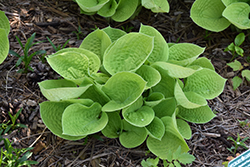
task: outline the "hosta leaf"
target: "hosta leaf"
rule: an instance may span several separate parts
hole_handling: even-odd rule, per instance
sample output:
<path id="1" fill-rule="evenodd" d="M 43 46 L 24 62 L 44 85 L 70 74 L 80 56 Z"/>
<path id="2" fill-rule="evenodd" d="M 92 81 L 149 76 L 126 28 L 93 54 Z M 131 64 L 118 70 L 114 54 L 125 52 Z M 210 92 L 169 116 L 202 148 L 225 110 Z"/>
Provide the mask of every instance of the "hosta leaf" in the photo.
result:
<path id="1" fill-rule="evenodd" d="M 163 69 L 164 70 L 166 70 L 169 76 L 175 78 L 185 78 L 191 75 L 197 71 L 187 67 L 182 67 L 182 66 L 169 63 L 165 62 L 157 62 L 152 64 L 152 67 L 157 67 L 155 68 L 159 67 Z"/>
<path id="2" fill-rule="evenodd" d="M 63 134 L 62 127 L 62 116 L 65 109 L 70 105 L 74 103 L 74 102 L 67 101 L 57 102 L 51 102 L 47 101 L 40 104 L 40 111 L 41 117 L 44 123 L 48 128 L 51 132 L 60 137 L 69 140 L 77 140 L 85 137 L 85 135 L 81 136 L 71 136 Z M 77 99 L 76 98 L 75 102 L 80 101 L 82 101 Z"/>
<path id="3" fill-rule="evenodd" d="M 240 85 L 240 83 L 241 85 L 243 81 L 240 77 L 236 76 L 232 79 L 233 85 L 233 89 L 236 90 Z"/>
<path id="4" fill-rule="evenodd" d="M 250 80 L 250 70 L 243 70 L 241 74 L 243 76 L 241 77 L 245 77 L 249 82 Z"/>
<path id="5" fill-rule="evenodd" d="M 151 11 L 157 13 L 162 12 L 166 12 L 168 13 L 170 8 L 169 5 L 168 1 L 166 0 L 142 0 L 142 6 L 143 6 L 148 9 L 151 9 Z"/>
<path id="6" fill-rule="evenodd" d="M 193 4 L 191 8 L 190 14 L 192 19 L 196 24 L 205 29 L 216 32 L 222 31 L 228 27 L 231 23 L 225 18 L 222 15 L 223 10 L 224 12 L 225 6 L 221 1 L 222 0 L 196 0 Z"/>
<path id="7" fill-rule="evenodd" d="M 207 68 L 213 70 L 215 70 L 213 65 L 210 60 L 204 57 L 200 57 L 202 58 L 199 58 L 192 62 L 189 67 L 191 66 L 195 66 L 196 65 L 203 68 Z"/>
<path id="8" fill-rule="evenodd" d="M 128 34 L 124 31 L 119 29 L 113 28 L 109 26 L 110 27 L 107 27 L 103 29 L 102 30 L 108 35 L 111 40 L 112 43 L 124 35 Z"/>
<path id="9" fill-rule="evenodd" d="M 153 121 L 147 126 L 146 127 L 146 128 L 148 132 L 151 137 L 156 139 L 161 140 L 163 136 L 165 133 L 165 127 L 162 121 L 158 117 L 154 117 Z"/>
<path id="10" fill-rule="evenodd" d="M 111 100 L 106 104 L 103 106 L 102 110 L 105 111 L 113 111 L 121 109 L 126 107 L 130 105 L 138 99 L 141 95 L 145 88 L 146 84 L 146 82 L 138 75 L 134 73 L 128 72 L 121 72 L 112 76 L 106 83 L 102 88 L 103 92 L 108 95 Z"/>
<path id="11" fill-rule="evenodd" d="M 145 105 L 152 107 L 158 104 L 163 100 L 165 99 L 164 95 L 162 93 L 158 92 L 154 92 L 150 94 L 146 99 L 146 101 L 144 101 Z"/>
<path id="12" fill-rule="evenodd" d="M 225 6 L 229 6 L 231 4 L 235 2 L 238 2 L 242 0 L 221 0 L 224 4 Z"/>
<path id="13" fill-rule="evenodd" d="M 100 131 L 105 127 L 108 122 L 108 118 L 107 114 L 101 111 L 101 107 L 102 107 L 99 103 L 95 103 L 91 106 L 90 107 L 77 103 L 70 105 L 65 109 L 63 114 L 62 116 L 62 120 L 63 134 L 66 134 L 72 136 L 76 136 L 87 135 L 95 133 Z"/>
<path id="14" fill-rule="evenodd" d="M 143 127 L 136 127 L 130 124 L 124 120 L 123 121 L 123 130 L 119 137 L 120 142 L 124 147 L 129 148 L 133 148 L 138 146 L 142 144 L 145 140 L 147 136 L 147 130 Z"/>
<path id="15" fill-rule="evenodd" d="M 183 91 L 188 92 L 188 91 L 192 91 L 202 96 L 207 99 L 212 99 L 219 95 L 223 91 L 225 82 L 226 82 L 226 79 L 223 78 L 218 74 L 214 71 L 209 69 L 203 69 L 196 72 L 192 75 L 188 77 L 184 87 Z"/>
<path id="16" fill-rule="evenodd" d="M 155 110 L 155 115 L 160 118 L 164 117 L 165 116 L 172 116 L 176 109 L 176 105 L 177 106 L 175 98 L 168 98 L 164 100 L 163 100 L 157 105 L 153 107 L 154 112 Z"/>
<path id="17" fill-rule="evenodd" d="M 179 106 L 179 111 L 177 117 L 179 117 L 187 121 L 195 123 L 206 123 L 208 122 L 215 117 L 215 115 L 209 107 L 208 105 L 193 109 L 189 109 Z"/>
<path id="18" fill-rule="evenodd" d="M 137 8 L 139 1 L 137 0 L 119 0 L 118 6 L 115 13 L 111 18 L 117 22 L 122 22 L 128 19 L 133 15 Z"/>
<path id="19" fill-rule="evenodd" d="M 125 35 L 120 38 L 107 49 L 104 56 L 103 64 L 105 69 L 112 75 L 113 75 L 118 72 L 125 71 L 134 71 L 138 69 L 146 60 L 150 54 L 153 48 L 153 37 L 150 37 L 146 35 L 139 33 L 130 33 Z"/>
<path id="20" fill-rule="evenodd" d="M 8 54 L 9 50 L 9 44 L 8 35 L 6 34 L 6 30 L 0 28 L 0 64 L 4 61 Z"/>
<path id="21" fill-rule="evenodd" d="M 192 63 L 198 56 L 204 52 L 205 48 L 200 47 L 197 45 L 189 43 L 178 43 L 180 44 L 176 44 L 169 49 L 169 62 L 173 62 L 175 64 L 184 65 L 182 66 L 187 66 L 187 65 Z"/>
<path id="22" fill-rule="evenodd" d="M 154 86 L 160 82 L 161 78 L 161 76 L 159 72 L 154 68 L 150 66 L 144 65 L 143 65 L 135 72 L 138 74 L 147 82 L 146 87 L 149 88 L 153 87 Z"/>
<path id="23" fill-rule="evenodd" d="M 110 138 L 118 138 L 121 132 L 122 132 L 123 126 L 122 128 L 123 124 L 121 118 L 118 112 L 110 112 L 112 113 L 107 113 L 108 117 L 109 120 L 107 125 L 106 126 L 102 131 L 102 134 L 107 137 Z"/>
<path id="24" fill-rule="evenodd" d="M 10 26 L 9 21 L 4 12 L 2 11 L 0 11 L 0 29 L 4 29 L 5 30 L 5 34 L 8 35 L 10 31 Z"/>
<path id="25" fill-rule="evenodd" d="M 70 81 L 64 80 L 45 80 L 47 81 L 43 81 L 38 84 L 42 93 L 48 100 L 53 101 L 57 101 L 66 100 L 70 99 L 77 98 L 87 90 L 91 85 L 92 84 L 87 85 L 84 87 L 76 87 L 78 86 L 74 83 Z"/>
<path id="26" fill-rule="evenodd" d="M 105 51 L 111 43 L 111 40 L 107 34 L 103 31 L 99 29 L 96 30 L 88 35 L 82 42 L 79 48 L 87 49 L 88 50 L 94 53 L 99 57 L 102 62 L 103 58 L 103 55 Z"/>
<path id="27" fill-rule="evenodd" d="M 238 3 L 233 3 L 226 7 L 226 9 L 224 10 L 222 15 L 226 18 L 233 24 L 237 27 L 241 29 L 249 29 L 250 27 L 250 18 L 249 20 L 250 7 L 247 3 L 241 2 L 236 2 Z"/>
<path id="28" fill-rule="evenodd" d="M 237 71 L 243 69 L 243 67 L 239 61 L 235 60 L 234 62 L 227 63 L 227 65 L 231 67 L 233 70 L 233 71 Z"/>
<path id="29" fill-rule="evenodd" d="M 84 12 L 95 12 L 102 8 L 106 3 L 108 3 L 109 0 L 76 0 L 77 3 Z"/>
<path id="30" fill-rule="evenodd" d="M 109 2 L 104 5 L 97 13 L 98 14 L 104 17 L 111 17 L 116 11 L 118 5 L 116 1 L 117 0 L 109 0 Z"/>
<path id="31" fill-rule="evenodd" d="M 171 117 L 166 116 L 161 119 L 165 126 L 165 133 L 160 142 L 159 140 L 149 136 L 147 140 L 147 145 L 150 151 L 160 158 L 162 159 L 166 159 L 167 157 L 168 151 L 174 152 L 180 145 L 182 150 L 182 152 L 187 152 L 189 149 L 185 141 L 176 128 L 175 125 L 173 118 Z"/>
<path id="32" fill-rule="evenodd" d="M 180 133 L 183 137 L 183 138 L 188 139 L 190 139 L 192 134 L 191 128 L 190 128 L 189 124 L 185 121 L 181 119 L 176 119 L 177 126 Z"/>
<path id="33" fill-rule="evenodd" d="M 146 26 L 141 24 L 140 31 L 138 32 L 154 37 L 154 47 L 152 52 L 148 58 L 147 60 L 152 63 L 154 62 L 161 61 L 167 61 L 168 59 L 169 53 L 169 49 L 168 45 L 163 37 L 159 31 L 158 31 L 154 28 L 150 26 Z"/>
<path id="34" fill-rule="evenodd" d="M 122 110 L 122 114 L 125 120 L 132 125 L 138 127 L 144 127 L 150 124 L 154 118 L 155 114 L 153 109 L 150 107 L 146 106 L 142 106 L 142 107 L 136 110 L 131 110 L 130 107 L 126 108 Z"/>

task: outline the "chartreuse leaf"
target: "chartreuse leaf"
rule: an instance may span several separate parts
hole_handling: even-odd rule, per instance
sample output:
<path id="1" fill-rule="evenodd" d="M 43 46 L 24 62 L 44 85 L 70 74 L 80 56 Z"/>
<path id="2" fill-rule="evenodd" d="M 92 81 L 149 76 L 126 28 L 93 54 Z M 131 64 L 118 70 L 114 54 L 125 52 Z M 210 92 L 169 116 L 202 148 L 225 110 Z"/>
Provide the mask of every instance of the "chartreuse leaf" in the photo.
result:
<path id="1" fill-rule="evenodd" d="M 144 160 L 141 161 L 141 165 L 144 167 L 157 167 L 157 166 L 159 162 L 159 157 L 158 157 L 154 159 L 152 158 L 147 158 L 146 161 Z"/>
<path id="2" fill-rule="evenodd" d="M 161 101 L 160 103 L 153 107 L 154 112 L 155 110 L 155 115 L 160 118 L 167 116 L 172 116 L 176 109 L 176 105 L 177 106 L 175 98 L 171 97 Z"/>
<path id="3" fill-rule="evenodd" d="M 174 92 L 175 97 L 178 103 L 182 106 L 186 108 L 197 108 L 202 106 L 207 105 L 207 102 L 205 98 L 200 95 L 195 93 L 196 92 L 183 92 L 183 91 L 180 86 L 178 82 L 176 82 L 176 84 Z"/>
<path id="4" fill-rule="evenodd" d="M 145 105 L 152 107 L 158 104 L 163 100 L 165 99 L 164 95 L 162 93 L 158 92 L 155 92 L 151 93 L 145 100 L 147 101 L 144 101 Z"/>
<path id="5" fill-rule="evenodd" d="M 170 8 L 169 5 L 168 1 L 166 0 L 142 0 L 142 6 L 143 6 L 148 9 L 151 9 L 151 11 L 157 13 L 162 12 L 166 12 L 168 13 Z"/>
<path id="6" fill-rule="evenodd" d="M 153 87 L 154 86 L 160 82 L 161 78 L 161 76 L 159 72 L 154 68 L 150 66 L 146 65 L 142 65 L 136 72 L 138 74 L 147 82 L 146 87 L 149 88 Z"/>
<path id="7" fill-rule="evenodd" d="M 108 95 L 111 100 L 106 104 L 103 106 L 102 111 L 108 111 L 108 112 L 122 109 L 130 105 L 136 101 L 141 95 L 145 88 L 146 84 L 146 82 L 138 75 L 134 73 L 130 72 L 121 72 L 112 76 L 106 83 L 102 88 L 103 92 Z"/>
<path id="8" fill-rule="evenodd" d="M 245 77 L 249 82 L 250 80 L 250 70 L 243 70 L 241 74 L 243 76 L 241 77 Z"/>
<path id="9" fill-rule="evenodd" d="M 76 103 L 68 106 L 64 111 L 62 116 L 62 120 L 63 134 L 64 134 L 72 136 L 79 136 L 92 134 L 100 131 L 105 127 L 108 122 L 108 117 L 106 113 L 101 111 L 102 106 L 98 103 L 94 103 L 93 105 L 89 107 L 78 103 Z"/>
<path id="10" fill-rule="evenodd" d="M 154 37 L 154 47 L 152 52 L 148 58 L 147 60 L 152 63 L 154 62 L 161 61 L 167 61 L 168 59 L 169 53 L 169 49 L 168 45 L 163 37 L 159 31 L 154 28 L 150 26 L 146 26 L 142 24 L 141 23 L 140 31 L 138 32 Z"/>
<path id="11" fill-rule="evenodd" d="M 188 77 L 184 87 L 183 91 L 188 92 L 188 91 L 192 91 L 198 94 L 207 99 L 212 99 L 219 95 L 223 90 L 224 89 L 224 85 L 226 81 L 227 80 L 223 78 L 214 71 L 209 69 L 204 69 L 206 68 L 199 70 L 192 75 Z"/>
<path id="12" fill-rule="evenodd" d="M 148 132 L 151 137 L 156 139 L 161 140 L 163 136 L 165 133 L 165 127 L 162 121 L 158 117 L 154 117 L 153 121 L 148 125 L 147 124 L 146 128 Z"/>
<path id="13" fill-rule="evenodd" d="M 10 31 L 10 26 L 9 21 L 4 12 L 2 11 L 0 11 L 0 29 L 4 29 L 5 30 L 5 34 L 8 35 Z"/>
<path id="14" fill-rule="evenodd" d="M 196 0 L 193 4 L 191 8 L 190 16 L 195 23 L 201 27 L 208 30 L 216 32 L 222 31 L 228 27 L 231 23 L 225 18 L 222 15 L 223 10 L 224 12 L 225 6 L 221 1 L 222 0 Z"/>
<path id="15" fill-rule="evenodd" d="M 107 113 L 109 121 L 108 122 L 108 123 L 105 128 L 101 131 L 103 135 L 109 138 L 118 138 L 120 134 L 121 133 L 123 128 L 123 124 L 120 116 L 118 112 L 110 112 L 112 113 Z"/>
<path id="16" fill-rule="evenodd" d="M 107 49 L 104 55 L 104 59 L 103 62 L 104 68 L 112 75 L 113 75 L 118 72 L 125 71 L 134 71 L 138 69 L 146 60 L 152 51 L 154 46 L 153 45 L 153 37 L 148 36 L 140 33 L 130 33 L 125 35 L 120 38 Z"/>
<path id="17" fill-rule="evenodd" d="M 113 28 L 109 26 L 110 27 L 107 27 L 103 29 L 102 30 L 108 35 L 111 40 L 112 43 L 124 35 L 128 34 L 124 31 L 119 29 Z"/>
<path id="18" fill-rule="evenodd" d="M 173 45 L 175 46 L 170 47 L 169 52 L 169 60 L 167 61 L 172 62 L 172 63 L 181 65 L 186 66 L 192 63 L 198 56 L 204 52 L 205 48 L 200 47 L 197 45 L 189 43 L 180 43 L 178 44 Z"/>
<path id="19" fill-rule="evenodd" d="M 192 134 L 191 128 L 190 127 L 187 122 L 181 119 L 176 119 L 177 126 L 180 133 L 183 137 L 183 138 L 188 139 L 190 139 Z"/>
<path id="20" fill-rule="evenodd" d="M 109 0 L 76 0 L 77 3 L 84 12 L 88 12 L 89 13 L 91 12 L 95 12 L 102 8 L 106 3 L 108 3 Z"/>
<path id="21" fill-rule="evenodd" d="M 99 57 L 102 62 L 103 58 L 103 55 L 105 51 L 111 43 L 111 39 L 109 37 L 103 30 L 97 29 L 91 33 L 85 38 L 84 39 L 81 44 L 79 48 L 87 49 L 88 50 L 94 53 Z"/>
<path id="22" fill-rule="evenodd" d="M 236 2 L 238 3 L 233 3 L 226 7 L 227 8 L 223 11 L 222 15 L 226 18 L 233 24 L 237 27 L 241 29 L 249 29 L 250 27 L 250 18 L 249 20 L 250 7 L 247 3 L 241 2 Z"/>
<path id="23" fill-rule="evenodd" d="M 162 68 L 162 69 L 167 71 L 168 75 L 173 78 L 185 78 L 195 73 L 197 71 L 195 70 L 187 67 L 183 67 L 179 65 L 169 63 L 165 62 L 157 62 L 152 64 L 152 67 L 156 67 L 157 69 L 157 67 Z"/>
<path id="24" fill-rule="evenodd" d="M 240 85 L 240 83 L 241 85 L 243 81 L 239 76 L 235 76 L 232 80 L 233 84 L 233 89 L 236 90 Z"/>
<path id="25" fill-rule="evenodd" d="M 233 71 L 237 71 L 243 69 L 243 67 L 239 61 L 235 60 L 234 62 L 227 63 L 227 65 L 231 67 L 233 70 Z"/>
<path id="26" fill-rule="evenodd" d="M 176 124 L 174 119 L 171 117 L 167 116 L 162 118 L 161 119 L 165 126 L 165 133 L 160 142 L 159 140 L 149 136 L 147 140 L 147 145 L 150 151 L 160 158 L 162 159 L 166 159 L 167 157 L 168 151 L 174 152 L 180 145 L 181 147 L 181 152 L 187 152 L 189 149 L 185 141 L 179 132 L 176 128 Z"/>
<path id="27" fill-rule="evenodd" d="M 198 107 L 200 108 L 189 109 L 179 106 L 177 107 L 179 108 L 178 112 L 177 117 L 179 117 L 187 121 L 195 123 L 206 123 L 208 122 L 216 116 L 209 107 L 207 104 L 206 106 Z"/>
<path id="28" fill-rule="evenodd" d="M 90 100 L 76 99 L 75 100 L 67 101 L 55 102 L 51 102 L 47 101 L 40 104 L 40 111 L 41 117 L 44 123 L 48 128 L 51 132 L 60 137 L 69 140 L 78 140 L 85 137 L 85 135 L 77 136 L 71 136 L 63 134 L 62 127 L 62 116 L 65 109 L 70 105 L 78 102 L 82 104 L 89 105 L 90 103 L 94 103 Z"/>
<path id="29" fill-rule="evenodd" d="M 124 147 L 129 148 L 133 148 L 138 146 L 142 144 L 145 140 L 147 136 L 147 129 L 146 131 L 145 127 L 137 127 L 130 124 L 124 120 L 122 120 L 123 124 L 123 130 L 119 137 L 120 142 Z"/>
<path id="30" fill-rule="evenodd" d="M 9 45 L 8 34 L 6 34 L 6 30 L 1 28 L 0 29 L 0 64 L 4 61 L 8 54 L 9 50 Z"/>
<path id="31" fill-rule="evenodd" d="M 238 2 L 242 0 L 221 0 L 224 4 L 225 6 L 229 6 L 231 4 L 235 2 Z"/>
<path id="32" fill-rule="evenodd" d="M 111 17 L 116 11 L 118 5 L 116 1 L 117 0 L 109 0 L 109 2 L 104 5 L 97 13 L 98 14 L 104 17 Z"/>
<path id="33" fill-rule="evenodd" d="M 197 66 L 204 68 L 209 68 L 207 69 L 215 70 L 213 65 L 210 60 L 205 57 L 200 57 L 202 58 L 199 58 L 192 62 L 188 67 Z"/>
<path id="34" fill-rule="evenodd" d="M 111 18 L 117 22 L 122 22 L 128 19 L 133 15 L 136 10 L 139 3 L 139 1 L 137 0 L 119 0 L 118 6 L 115 13 Z"/>
<path id="35" fill-rule="evenodd" d="M 84 87 L 76 87 L 78 86 L 74 83 L 73 82 L 62 79 L 63 80 L 49 80 L 43 81 L 38 84 L 42 93 L 48 100 L 53 101 L 57 101 L 66 100 L 70 99 L 77 98 L 87 90 L 91 85 L 92 84 L 87 85 Z"/>

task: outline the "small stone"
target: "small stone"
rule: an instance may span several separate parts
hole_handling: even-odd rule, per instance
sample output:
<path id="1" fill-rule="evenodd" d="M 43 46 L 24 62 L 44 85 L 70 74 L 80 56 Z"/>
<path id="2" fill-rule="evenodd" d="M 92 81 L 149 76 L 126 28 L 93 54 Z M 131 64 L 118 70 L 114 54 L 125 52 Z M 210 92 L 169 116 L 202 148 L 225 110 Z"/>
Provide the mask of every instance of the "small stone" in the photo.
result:
<path id="1" fill-rule="evenodd" d="M 30 100 L 30 99 L 25 103 L 29 106 L 32 106 L 33 107 L 37 105 L 37 104 L 34 100 Z"/>

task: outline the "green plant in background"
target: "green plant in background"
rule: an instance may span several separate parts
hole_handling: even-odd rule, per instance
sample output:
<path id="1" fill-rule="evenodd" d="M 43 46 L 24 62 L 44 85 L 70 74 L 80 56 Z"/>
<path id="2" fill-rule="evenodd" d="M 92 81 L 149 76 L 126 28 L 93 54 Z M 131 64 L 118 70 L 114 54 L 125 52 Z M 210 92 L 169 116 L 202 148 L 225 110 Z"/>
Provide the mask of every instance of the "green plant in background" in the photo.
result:
<path id="1" fill-rule="evenodd" d="M 10 49 L 9 53 L 19 58 L 16 64 L 16 68 L 17 67 L 23 62 L 24 62 L 24 68 L 19 70 L 18 72 L 23 73 L 27 73 L 29 68 L 29 70 L 33 71 L 33 70 L 29 65 L 31 61 L 32 58 L 37 55 L 44 54 L 47 52 L 45 50 L 41 50 L 33 52 L 30 56 L 29 54 L 29 50 L 30 52 L 31 47 L 39 43 L 43 42 L 44 41 L 40 41 L 33 43 L 33 42 L 35 38 L 36 33 L 33 33 L 30 38 L 29 37 L 24 47 L 20 39 L 16 36 L 16 38 L 23 51 L 23 55 L 19 55 L 19 54 L 11 50 Z"/>
<path id="2" fill-rule="evenodd" d="M 232 79 L 233 85 L 233 89 L 235 90 L 243 83 L 243 79 L 246 78 L 247 81 L 250 81 L 250 70 L 245 69 L 246 70 L 242 70 L 245 68 L 244 67 L 239 61 L 235 60 L 234 62 L 227 63 L 227 65 L 231 67 L 233 70 L 234 71 L 239 72 L 241 73 L 241 77 L 237 76 L 236 76 Z"/>
<path id="3" fill-rule="evenodd" d="M 235 145 L 230 148 L 227 148 L 229 151 L 235 155 L 237 150 L 239 147 L 243 147 L 245 149 L 249 149 L 245 146 L 247 145 L 244 143 L 247 139 L 248 140 L 249 137 L 247 137 L 241 140 L 241 138 L 239 134 L 238 135 L 238 136 L 236 140 L 235 140 L 230 136 L 226 139 L 229 140 L 233 141 L 234 144 Z"/>
<path id="4" fill-rule="evenodd" d="M 4 140 L 4 143 L 5 151 L 2 146 L 0 153 L 0 166 L 9 167 L 17 167 L 26 166 L 31 167 L 32 164 L 38 164 L 38 162 L 34 161 L 29 161 L 28 158 L 31 157 L 32 153 L 32 152 L 28 151 L 33 149 L 32 147 L 19 149 L 17 148 L 13 148 L 10 142 L 7 138 L 4 139 L 0 137 L 0 141 Z"/>
<path id="5" fill-rule="evenodd" d="M 76 31 L 71 32 L 73 33 L 77 36 L 77 40 L 79 40 L 84 37 L 84 34 L 81 29 L 81 26 L 78 26 L 78 30 Z M 96 26 L 95 24 L 95 28 L 98 28 Z"/>
<path id="6" fill-rule="evenodd" d="M 97 14 L 104 17 L 110 17 L 114 20 L 118 22 L 122 22 L 128 19 L 132 16 L 137 13 L 137 9 L 141 6 L 151 10 L 151 11 L 156 13 L 163 12 L 169 12 L 169 4 L 167 0 L 102 0 L 98 1 L 94 0 L 75 0 L 75 1 L 79 6 L 81 9 L 81 13 L 91 15 L 98 13 Z"/>
<path id="7" fill-rule="evenodd" d="M 48 80 L 38 83 L 42 93 L 48 100 L 40 104 L 40 109 L 41 117 L 46 126 L 55 134 L 60 137 L 69 140 L 77 140 L 101 131 L 103 135 L 109 138 L 119 138 L 120 143 L 127 148 L 133 148 L 139 146 L 145 141 L 150 151 L 161 159 L 167 159 L 170 150 L 173 154 L 181 146 L 180 154 L 185 153 L 189 150 L 185 140 L 191 138 L 191 129 L 186 121 L 196 123 L 205 123 L 211 120 L 215 116 L 207 104 L 207 99 L 213 99 L 223 91 L 226 80 L 216 73 L 213 66 L 209 60 L 204 57 L 198 59 L 199 55 L 203 53 L 205 49 L 193 44 L 188 43 L 172 44 L 168 45 L 162 35 L 155 29 L 149 26 L 141 25 L 139 33 L 127 33 L 121 30 L 108 27 L 101 30 L 98 29 L 88 35 L 83 41 L 79 48 L 69 48 L 63 49 L 47 57 L 47 61 L 52 68 L 64 78 L 59 80 Z"/>
<path id="8" fill-rule="evenodd" d="M 62 49 L 64 49 L 70 40 L 70 39 L 65 42 L 62 46 L 60 45 L 59 45 L 56 47 L 52 41 L 51 41 L 49 37 L 46 37 L 50 44 L 51 44 L 53 48 L 56 52 Z"/>
<path id="9" fill-rule="evenodd" d="M 250 128 L 250 123 L 248 121 L 248 119 L 247 119 L 243 121 L 241 121 L 237 119 L 239 123 L 242 128 L 246 127 Z"/>
<path id="10" fill-rule="evenodd" d="M 243 57 L 244 50 L 241 47 L 240 49 L 240 45 L 244 42 L 245 38 L 245 34 L 243 33 L 241 33 L 237 35 L 234 41 L 235 42 L 232 42 L 227 48 L 226 47 L 224 51 L 231 51 L 231 52 L 233 56 L 231 60 L 231 61 L 233 60 L 239 55 Z"/>
<path id="11" fill-rule="evenodd" d="M 196 0 L 193 4 L 190 11 L 192 20 L 198 25 L 203 28 L 212 31 L 217 32 L 225 30 L 228 26 L 229 27 L 231 23 L 240 29 L 249 29 L 250 27 L 249 13 L 250 11 L 249 0 Z"/>
<path id="12" fill-rule="evenodd" d="M 10 26 L 8 18 L 6 17 L 4 12 L 2 11 L 0 11 L 0 40 L 1 38 L 0 43 L 0 64 L 4 61 L 8 54 L 9 50 L 9 42 L 8 35 L 10 31 Z"/>

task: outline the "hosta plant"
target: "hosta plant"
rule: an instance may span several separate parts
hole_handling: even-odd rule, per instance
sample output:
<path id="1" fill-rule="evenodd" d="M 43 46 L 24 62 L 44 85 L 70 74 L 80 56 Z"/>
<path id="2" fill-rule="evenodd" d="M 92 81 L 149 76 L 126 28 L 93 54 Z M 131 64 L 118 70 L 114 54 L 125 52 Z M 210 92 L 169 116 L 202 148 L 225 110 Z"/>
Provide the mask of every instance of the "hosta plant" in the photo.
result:
<path id="1" fill-rule="evenodd" d="M 118 22 L 122 22 L 128 19 L 132 16 L 137 13 L 138 9 L 142 6 L 146 8 L 151 10 L 151 11 L 156 13 L 161 12 L 169 12 L 169 4 L 167 0 L 99 0 L 101 1 L 93 0 L 76 0 L 74 1 L 78 4 L 81 9 L 81 13 L 87 14 L 91 15 L 96 13 L 104 17 L 110 17 L 114 20 Z"/>
<path id="2" fill-rule="evenodd" d="M 213 66 L 209 60 L 204 57 L 198 59 L 198 56 L 204 52 L 204 48 L 188 43 L 172 44 L 168 45 L 161 34 L 155 29 L 149 26 L 141 25 L 139 33 L 133 32 L 128 34 L 121 30 L 108 27 L 101 30 L 98 29 L 88 35 L 83 41 L 79 48 L 69 48 L 63 49 L 47 57 L 48 62 L 52 68 L 64 78 L 57 80 L 47 80 L 39 83 L 42 94 L 49 100 L 40 104 L 40 111 L 42 119 L 47 127 L 55 134 L 62 138 L 70 140 L 77 140 L 101 131 L 103 135 L 109 138 L 119 138 L 120 143 L 127 148 L 133 148 L 139 146 L 145 141 L 149 150 L 160 158 L 167 159 L 169 151 L 174 152 L 181 146 L 181 153 L 187 152 L 189 149 L 184 139 L 190 139 L 191 135 L 191 130 L 187 122 L 200 123 L 205 123 L 211 120 L 215 116 L 207 104 L 207 99 L 212 99 L 219 95 L 223 90 L 224 86 L 226 80 L 216 73 Z"/>
<path id="3" fill-rule="evenodd" d="M 191 10 L 191 17 L 194 22 L 201 27 L 208 30 L 216 32 L 222 31 L 232 24 L 239 28 L 240 29 L 249 29 L 250 27 L 250 21 L 249 17 L 250 9 L 250 5 L 249 7 L 250 1 L 248 0 L 196 0 L 193 4 Z"/>
<path id="4" fill-rule="evenodd" d="M 9 44 L 8 35 L 10 31 L 10 27 L 8 18 L 6 17 L 4 12 L 2 11 L 0 11 L 0 64 L 4 61 L 8 54 L 9 50 Z"/>

